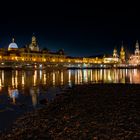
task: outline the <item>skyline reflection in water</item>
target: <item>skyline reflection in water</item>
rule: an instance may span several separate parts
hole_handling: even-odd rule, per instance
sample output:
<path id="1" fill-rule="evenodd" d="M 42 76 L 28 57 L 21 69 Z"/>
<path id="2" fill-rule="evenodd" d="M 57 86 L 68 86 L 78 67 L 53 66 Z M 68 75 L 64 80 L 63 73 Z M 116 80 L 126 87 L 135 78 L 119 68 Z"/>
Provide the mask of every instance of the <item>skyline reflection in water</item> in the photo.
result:
<path id="1" fill-rule="evenodd" d="M 54 88 L 64 86 L 69 86 L 87 83 L 123 83 L 140 84 L 140 70 L 138 69 L 85 69 L 83 70 L 72 70 L 56 71 L 48 72 L 44 70 L 24 71 L 13 70 L 9 71 L 4 70 L 0 70 L 0 94 L 1 96 L 4 92 L 9 98 L 13 98 L 11 102 L 16 103 L 16 99 L 19 98 L 18 94 L 22 95 L 23 96 L 30 96 L 32 103 L 33 106 L 36 106 L 38 99 L 37 99 L 40 95 L 40 93 L 47 94 L 49 88 Z"/>
<path id="2" fill-rule="evenodd" d="M 49 101 L 55 98 L 56 95 L 61 93 L 61 89 L 65 88 L 65 86 L 67 87 L 71 87 L 72 85 L 76 85 L 88 83 L 123 83 L 140 84 L 140 70 L 138 69 L 92 69 L 94 70 L 87 69 L 83 69 L 85 70 L 68 70 L 56 71 L 48 72 L 44 70 L 23 71 L 13 70 L 0 70 L 0 125 L 0 130 L 2 130 L 7 127 L 8 127 L 17 116 L 28 111 L 30 111 L 37 108 L 41 106 L 40 101 L 45 98 L 45 101 Z M 6 116 L 10 115 L 10 118 Z"/>
<path id="3" fill-rule="evenodd" d="M 47 86 L 55 86 L 64 85 L 79 84 L 92 82 L 95 83 L 140 83 L 140 70 L 138 69 L 92 69 L 85 69 L 83 70 L 74 70 L 56 71 L 48 72 L 44 70 L 24 71 L 20 71 L 16 70 L 10 71 L 0 70 L 0 89 L 1 91 L 3 87 L 12 86 L 13 88 L 22 87 L 24 88 L 32 86 L 37 86 L 41 84 L 47 84 Z"/>

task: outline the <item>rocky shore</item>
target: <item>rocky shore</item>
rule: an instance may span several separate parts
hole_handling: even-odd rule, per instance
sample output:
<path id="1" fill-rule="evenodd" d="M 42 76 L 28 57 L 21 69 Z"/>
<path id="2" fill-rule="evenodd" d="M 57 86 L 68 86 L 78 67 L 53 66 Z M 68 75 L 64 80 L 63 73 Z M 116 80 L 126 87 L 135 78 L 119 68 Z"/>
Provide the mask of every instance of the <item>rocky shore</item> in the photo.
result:
<path id="1" fill-rule="evenodd" d="M 7 132 L 0 134 L 0 140 L 23 140 L 27 139 L 44 140 L 90 140 L 136 140 L 140 139 L 140 85 L 122 84 L 92 84 L 90 85 L 82 85 L 76 86 L 71 89 L 69 89 L 60 95 L 57 96 L 52 102 L 48 104 L 43 108 L 33 112 L 26 114 L 17 120 L 14 124 L 12 130 L 9 132 Z"/>

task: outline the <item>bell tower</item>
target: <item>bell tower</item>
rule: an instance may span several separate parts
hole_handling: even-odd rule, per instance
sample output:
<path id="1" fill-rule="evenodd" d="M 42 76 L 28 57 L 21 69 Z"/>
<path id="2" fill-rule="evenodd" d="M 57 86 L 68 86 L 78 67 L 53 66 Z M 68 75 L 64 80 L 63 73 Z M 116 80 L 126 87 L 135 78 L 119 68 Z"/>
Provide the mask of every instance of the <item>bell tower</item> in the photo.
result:
<path id="1" fill-rule="evenodd" d="M 125 53 L 123 43 L 123 41 L 122 44 L 120 52 L 120 56 L 121 62 L 125 62 Z"/>
<path id="2" fill-rule="evenodd" d="M 135 55 L 138 56 L 140 53 L 138 39 L 136 42 L 135 48 L 136 47 L 135 51 Z"/>
<path id="3" fill-rule="evenodd" d="M 31 41 L 30 45 L 29 46 L 30 50 L 33 51 L 39 51 L 39 47 L 37 43 L 36 37 L 33 35 Z"/>
<path id="4" fill-rule="evenodd" d="M 117 50 L 118 49 L 114 48 L 113 53 L 113 57 L 116 58 L 118 57 Z"/>

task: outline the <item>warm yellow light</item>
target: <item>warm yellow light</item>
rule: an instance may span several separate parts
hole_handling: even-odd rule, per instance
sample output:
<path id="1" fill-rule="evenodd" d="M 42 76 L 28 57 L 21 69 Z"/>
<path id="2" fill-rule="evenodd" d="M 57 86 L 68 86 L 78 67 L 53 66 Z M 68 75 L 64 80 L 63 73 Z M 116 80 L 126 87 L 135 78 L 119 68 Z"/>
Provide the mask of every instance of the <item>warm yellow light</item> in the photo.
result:
<path id="1" fill-rule="evenodd" d="M 43 61 L 45 62 L 46 60 L 44 57 Z"/>
<path id="2" fill-rule="evenodd" d="M 55 59 L 52 59 L 53 62 L 55 62 Z"/>

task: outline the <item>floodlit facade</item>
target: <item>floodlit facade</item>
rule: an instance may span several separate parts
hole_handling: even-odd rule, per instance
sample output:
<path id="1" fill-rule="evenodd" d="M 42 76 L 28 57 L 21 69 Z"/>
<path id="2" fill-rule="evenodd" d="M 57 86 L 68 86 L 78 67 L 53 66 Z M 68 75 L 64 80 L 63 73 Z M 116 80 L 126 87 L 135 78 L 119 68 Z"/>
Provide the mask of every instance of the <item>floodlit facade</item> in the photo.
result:
<path id="1" fill-rule="evenodd" d="M 139 44 L 137 40 L 135 47 L 135 51 L 133 55 L 131 55 L 129 60 L 129 64 L 133 66 L 134 65 L 140 65 L 140 55 Z"/>
<path id="2" fill-rule="evenodd" d="M 23 47 L 18 47 L 18 45 L 13 37 L 12 41 L 7 48 L 0 48 L 0 67 L 5 64 L 9 65 L 26 65 L 30 64 L 29 65 L 41 64 L 47 66 L 61 66 L 73 66 L 78 67 L 76 66 L 82 67 L 89 66 L 87 67 L 98 66 L 103 66 L 107 64 L 111 65 L 115 64 L 123 64 L 126 62 L 125 59 L 125 51 L 123 45 L 121 46 L 120 55 L 119 57 L 118 52 L 116 48 L 114 48 L 112 55 L 108 57 L 103 56 L 97 57 L 76 57 L 66 56 L 63 49 L 61 49 L 56 52 L 52 52 L 45 48 L 46 49 L 41 49 L 38 44 L 38 42 L 35 36 L 32 36 L 31 41 L 32 42 L 28 44 Z M 139 52 L 139 46 L 137 41 L 136 45 L 136 49 L 135 54 L 137 57 L 140 53 Z"/>
<path id="3" fill-rule="evenodd" d="M 13 38 L 11 43 L 9 44 L 8 48 L 0 48 L 0 60 L 2 63 L 5 62 L 10 62 L 33 63 L 42 63 L 47 64 L 51 63 L 52 64 L 61 63 L 65 64 L 63 63 L 84 64 L 100 64 L 104 61 L 103 60 L 102 58 L 94 57 L 96 58 L 80 57 L 72 57 L 66 56 L 63 49 L 58 50 L 57 52 L 53 52 L 49 51 L 46 49 L 41 49 L 38 44 L 35 36 L 32 36 L 31 43 L 26 45 L 27 46 L 22 47 L 22 48 L 17 45 L 14 38 Z"/>

